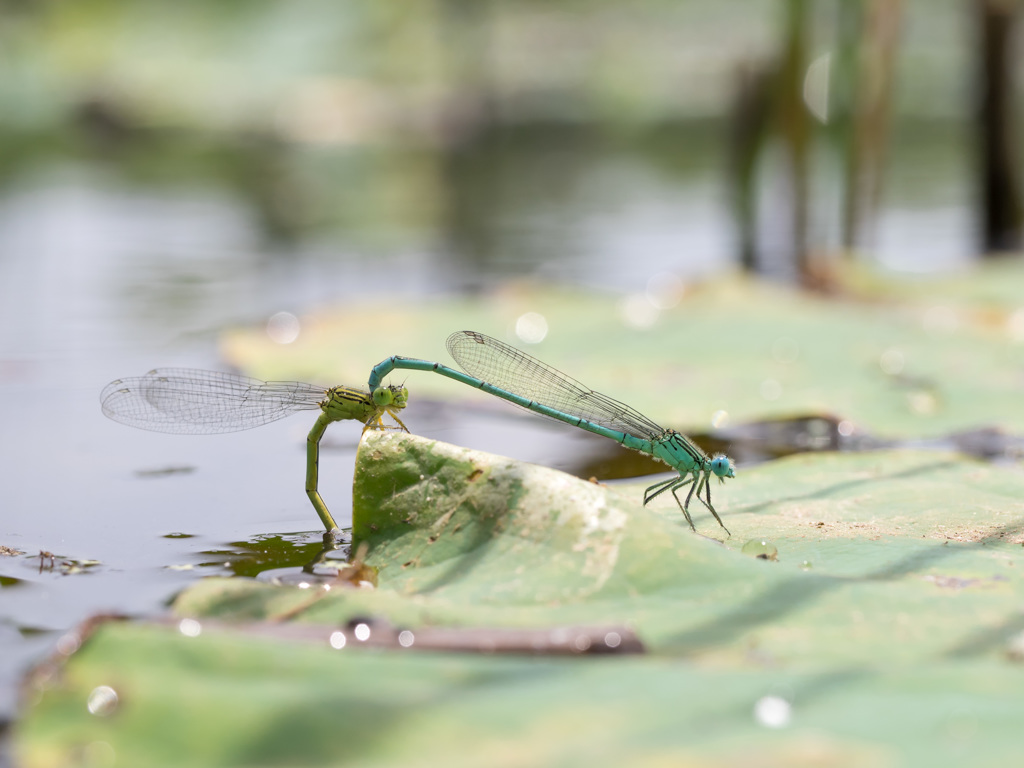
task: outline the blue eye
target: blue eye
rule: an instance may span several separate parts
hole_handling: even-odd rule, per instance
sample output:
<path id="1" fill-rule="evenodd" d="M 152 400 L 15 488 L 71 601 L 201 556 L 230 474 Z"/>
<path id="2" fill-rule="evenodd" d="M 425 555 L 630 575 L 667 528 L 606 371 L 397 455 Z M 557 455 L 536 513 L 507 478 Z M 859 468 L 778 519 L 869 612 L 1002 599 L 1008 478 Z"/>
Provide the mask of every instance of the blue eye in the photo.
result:
<path id="1" fill-rule="evenodd" d="M 711 462 L 711 469 L 714 474 L 721 478 L 730 478 L 735 477 L 735 472 L 728 457 L 721 455 L 716 455 Z"/>

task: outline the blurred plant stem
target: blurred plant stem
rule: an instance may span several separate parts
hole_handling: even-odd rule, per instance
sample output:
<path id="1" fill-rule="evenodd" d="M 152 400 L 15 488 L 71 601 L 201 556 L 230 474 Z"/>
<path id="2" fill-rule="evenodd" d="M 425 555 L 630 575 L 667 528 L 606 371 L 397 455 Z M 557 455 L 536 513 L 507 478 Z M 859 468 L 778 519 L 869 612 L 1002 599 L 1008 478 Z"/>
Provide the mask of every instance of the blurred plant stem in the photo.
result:
<path id="1" fill-rule="evenodd" d="M 840 0 L 833 22 L 836 35 L 835 53 L 827 52 L 810 62 L 816 6 L 804 0 L 785 0 L 782 7 L 781 44 L 774 62 L 743 65 L 733 106 L 732 179 L 734 215 L 739 232 L 739 259 L 745 271 L 765 271 L 765 245 L 759 241 L 758 194 L 766 190 L 781 190 L 782 209 L 788 217 L 784 258 L 802 284 L 818 284 L 823 265 L 812 263 L 811 254 L 822 245 L 811 241 L 810 231 L 815 130 L 812 115 L 825 125 L 834 150 L 839 157 L 841 198 L 839 215 L 823 217 L 840 221 L 839 245 L 848 251 L 859 244 L 878 207 L 881 195 L 897 49 L 903 9 L 903 0 Z M 766 164 L 765 150 L 774 144 L 782 148 L 781 179 L 773 179 L 769 185 L 758 184 L 758 175 Z"/>
<path id="2" fill-rule="evenodd" d="M 771 179 L 772 187 L 783 191 L 785 209 L 789 211 L 788 241 L 785 246 L 798 274 L 803 275 L 807 266 L 808 188 L 809 152 L 812 128 L 803 97 L 803 86 L 806 70 L 810 7 L 806 0 L 785 0 L 781 34 L 783 39 L 779 54 L 770 62 L 745 62 L 741 65 L 732 114 L 731 176 L 733 209 L 739 240 L 740 262 L 745 271 L 764 271 L 764 247 L 760 239 L 762 228 L 758 220 L 759 194 L 765 187 L 758 182 L 773 137 L 782 147 L 785 159 L 780 179 Z"/>
<path id="3" fill-rule="evenodd" d="M 757 203 L 757 168 L 768 131 L 768 117 L 770 110 L 770 85 L 775 73 L 770 67 L 747 61 L 742 63 L 738 71 L 736 97 L 732 106 L 730 159 L 731 163 L 730 173 L 733 213 L 738 236 L 739 258 L 742 269 L 747 272 L 756 272 L 758 268 Z"/>
<path id="4" fill-rule="evenodd" d="M 791 209 L 791 249 L 792 257 L 798 276 L 806 275 L 808 270 L 808 219 L 809 153 L 812 127 L 803 96 L 808 57 L 807 52 L 811 4 L 804 0 L 790 0 L 785 4 L 784 27 L 784 40 L 777 90 L 777 120 L 779 131 L 785 150 L 789 197 Z"/>
<path id="5" fill-rule="evenodd" d="M 847 0 L 841 3 L 838 29 L 839 51 L 836 70 L 838 134 L 844 159 L 840 243 L 846 254 L 851 255 L 855 248 L 863 244 L 864 230 L 870 226 L 878 210 L 882 191 L 893 88 L 895 64 L 903 11 L 903 0 Z"/>
<path id="6" fill-rule="evenodd" d="M 977 47 L 979 54 L 978 87 L 980 91 L 976 116 L 979 155 L 981 248 L 983 254 L 992 255 L 1020 250 L 1022 244 L 1021 192 L 1016 144 L 1018 136 L 1013 104 L 1015 93 L 1014 67 L 1015 63 L 1014 35 L 1018 8 L 1018 0 L 975 0 L 975 10 L 979 31 Z"/>

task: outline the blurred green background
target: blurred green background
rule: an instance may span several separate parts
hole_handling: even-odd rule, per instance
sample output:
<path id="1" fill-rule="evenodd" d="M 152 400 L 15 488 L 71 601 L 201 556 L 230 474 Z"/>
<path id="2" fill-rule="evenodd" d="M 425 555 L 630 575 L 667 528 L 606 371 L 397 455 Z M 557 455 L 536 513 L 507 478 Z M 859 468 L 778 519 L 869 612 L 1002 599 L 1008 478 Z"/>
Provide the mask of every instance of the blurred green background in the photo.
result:
<path id="1" fill-rule="evenodd" d="M 3 10 L 0 102 L 0 175 L 10 193 L 73 172 L 79 183 L 214 200 L 245 222 L 248 256 L 309 261 L 311 249 L 335 266 L 334 280 L 345 282 L 344 263 L 395 259 L 391 272 L 424 270 L 434 289 L 451 289 L 533 274 L 610 287 L 641 285 L 654 269 L 706 275 L 747 261 L 760 271 L 791 276 L 809 257 L 856 246 L 893 268 L 924 270 L 960 265 L 979 250 L 980 173 L 976 171 L 980 10 L 965 2 L 638 2 L 433 2 L 398 6 L 369 2 L 333 3 L 310 0 L 294 3 L 6 3 Z"/>

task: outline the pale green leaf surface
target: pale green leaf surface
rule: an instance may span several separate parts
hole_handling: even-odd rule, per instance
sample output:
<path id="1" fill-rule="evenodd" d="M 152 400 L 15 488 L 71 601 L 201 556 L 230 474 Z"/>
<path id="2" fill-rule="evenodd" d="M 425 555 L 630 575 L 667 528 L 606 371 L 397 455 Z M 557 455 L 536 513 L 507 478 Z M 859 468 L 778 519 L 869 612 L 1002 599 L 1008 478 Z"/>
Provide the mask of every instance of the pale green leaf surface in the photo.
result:
<path id="1" fill-rule="evenodd" d="M 1019 694 L 1022 672 L 995 661 L 954 661 L 938 667 L 805 666 L 794 670 L 753 663 L 741 668 L 696 665 L 684 659 L 648 657 L 561 659 L 331 650 L 213 634 L 187 639 L 170 630 L 141 624 L 103 628 L 52 684 L 16 733 L 19 765 L 29 768 L 67 768 L 74 765 L 189 766 L 454 766 L 752 766 L 963 766 L 997 766 L 1015 763 L 1024 701 Z M 790 724 L 777 729 L 758 724 L 754 709 L 765 696 L 777 696 L 792 703 Z M 116 689 L 120 705 L 104 718 L 87 712 L 89 693 L 102 684 Z"/>
<path id="2" fill-rule="evenodd" d="M 670 501 L 640 507 L 641 482 L 606 488 L 549 470 L 404 434 L 367 433 L 356 461 L 355 536 L 371 544 L 367 562 L 380 568 L 378 589 L 299 590 L 239 579 L 207 579 L 179 597 L 177 614 L 337 625 L 355 616 L 384 616 L 399 626 L 537 627 L 618 623 L 632 625 L 651 653 L 642 657 L 539 658 L 326 648 L 209 631 L 194 639 L 158 626 L 106 626 L 43 688 L 30 686 L 34 701 L 16 736 L 25 766 L 85 764 L 84 754 L 112 749 L 121 765 L 482 765 L 533 765 L 792 764 L 1000 765 L 1013 755 L 1024 710 L 1024 671 L 1012 659 L 1022 631 L 1024 476 L 1017 468 L 988 466 L 953 455 L 905 452 L 804 455 L 754 468 L 715 490 L 715 503 L 734 535 L 722 543 L 691 533 Z M 758 723 L 754 706 L 763 696 L 778 696 L 792 704 L 792 720 L 777 731 Z M 89 693 L 98 685 L 111 685 L 120 695 L 117 712 L 100 718 L 85 709 Z M 778 548 L 777 563 L 740 554 L 744 542 L 764 537 Z M 694 516 L 702 534 L 721 535 L 709 513 Z"/>

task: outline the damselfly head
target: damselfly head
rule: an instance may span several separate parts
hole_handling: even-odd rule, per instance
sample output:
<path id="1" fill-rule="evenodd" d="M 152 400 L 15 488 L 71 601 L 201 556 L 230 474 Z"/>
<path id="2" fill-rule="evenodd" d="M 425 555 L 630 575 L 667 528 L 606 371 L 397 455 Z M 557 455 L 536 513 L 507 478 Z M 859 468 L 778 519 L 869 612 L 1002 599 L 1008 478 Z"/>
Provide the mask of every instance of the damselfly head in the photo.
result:
<path id="1" fill-rule="evenodd" d="M 735 477 L 735 471 L 730 459 L 723 454 L 716 454 L 712 459 L 710 464 L 711 470 L 721 481 L 727 478 L 731 478 Z"/>
<path id="2" fill-rule="evenodd" d="M 377 406 L 385 407 L 390 406 L 394 408 L 402 409 L 407 405 L 408 395 L 408 390 L 404 387 L 392 386 L 384 387 L 383 386 L 375 389 L 372 394 L 372 399 Z"/>
<path id="3" fill-rule="evenodd" d="M 393 394 L 393 407 L 401 409 L 406 407 L 408 400 L 408 389 L 404 386 L 391 386 L 390 388 Z"/>

